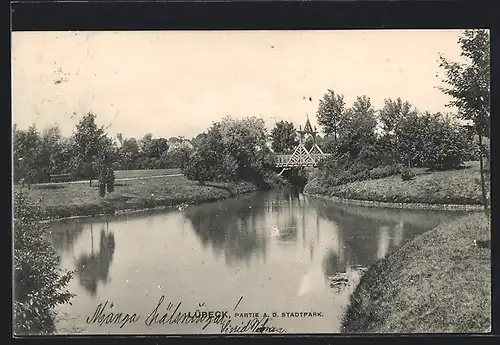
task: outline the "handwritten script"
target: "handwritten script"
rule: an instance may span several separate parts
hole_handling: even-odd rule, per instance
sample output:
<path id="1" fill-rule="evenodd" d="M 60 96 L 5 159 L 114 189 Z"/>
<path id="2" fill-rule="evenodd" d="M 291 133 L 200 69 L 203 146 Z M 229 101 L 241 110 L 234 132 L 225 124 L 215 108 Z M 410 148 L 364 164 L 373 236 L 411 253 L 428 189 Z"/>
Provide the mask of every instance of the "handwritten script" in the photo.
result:
<path id="1" fill-rule="evenodd" d="M 162 295 L 153 309 L 148 315 L 139 315 L 136 313 L 126 313 L 118 311 L 114 303 L 109 301 L 103 303 L 99 303 L 92 316 L 86 318 L 86 324 L 95 324 L 99 326 L 110 325 L 118 325 L 121 329 L 130 324 L 135 324 L 141 322 L 147 327 L 151 327 L 155 325 L 199 325 L 201 330 L 206 330 L 209 326 L 214 325 L 219 332 L 224 334 L 239 333 L 287 333 L 283 327 L 278 327 L 272 324 L 273 320 L 280 318 L 287 318 L 322 317 L 323 313 L 306 311 L 300 312 L 283 312 L 279 313 L 275 312 L 254 313 L 230 312 L 227 310 L 209 310 L 211 311 L 200 310 L 206 303 L 199 303 L 200 309 L 188 311 L 182 310 L 182 302 L 175 303 L 170 301 L 166 301 L 165 296 Z M 241 297 L 234 308 L 236 310 L 243 297 Z"/>

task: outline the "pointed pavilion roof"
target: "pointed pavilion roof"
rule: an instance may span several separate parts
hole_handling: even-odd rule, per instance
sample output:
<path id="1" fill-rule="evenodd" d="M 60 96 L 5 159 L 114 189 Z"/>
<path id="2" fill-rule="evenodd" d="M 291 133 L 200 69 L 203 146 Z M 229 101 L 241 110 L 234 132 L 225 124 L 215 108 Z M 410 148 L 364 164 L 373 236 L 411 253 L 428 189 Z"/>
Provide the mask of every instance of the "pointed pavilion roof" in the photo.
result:
<path id="1" fill-rule="evenodd" d="M 306 123 L 304 128 L 304 132 L 311 134 L 314 134 L 314 131 L 309 120 L 308 115 L 307 118 Z"/>

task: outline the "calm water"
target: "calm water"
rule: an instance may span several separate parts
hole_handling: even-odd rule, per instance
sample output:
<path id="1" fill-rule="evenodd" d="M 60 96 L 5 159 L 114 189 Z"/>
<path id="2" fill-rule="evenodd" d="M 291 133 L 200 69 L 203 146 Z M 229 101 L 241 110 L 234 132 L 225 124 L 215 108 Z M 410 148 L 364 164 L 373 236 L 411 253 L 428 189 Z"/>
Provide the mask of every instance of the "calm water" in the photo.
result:
<path id="1" fill-rule="evenodd" d="M 343 308 L 345 308 L 352 287 L 339 292 L 332 289 L 328 278 L 338 272 L 347 272 L 355 281 L 358 277 L 356 266 L 366 267 L 416 236 L 444 222 L 461 215 L 455 212 L 414 211 L 368 208 L 342 205 L 328 201 L 305 196 L 294 191 L 280 190 L 254 194 L 177 210 L 50 223 L 51 240 L 61 257 L 61 267 L 78 271 L 68 288 L 76 295 L 71 305 L 60 306 L 57 310 L 61 318 L 58 326 L 61 332 L 128 334 L 154 333 L 158 334 L 221 333 L 222 324 L 212 324 L 202 329 L 206 322 L 198 324 L 148 324 L 144 322 L 164 295 L 163 301 L 158 311 L 157 321 L 167 312 L 172 314 L 179 305 L 177 312 L 214 311 L 228 311 L 231 325 L 243 326 L 254 319 L 235 317 L 235 313 L 259 313 L 259 321 L 265 312 L 271 316 L 266 326 L 280 327 L 290 333 L 338 333 Z M 86 323 L 87 317 L 92 318 L 98 304 L 107 302 L 104 312 L 136 314 L 140 319 L 121 328 L 119 324 Z M 271 317 L 274 312 L 308 312 L 320 314 L 313 317 Z"/>

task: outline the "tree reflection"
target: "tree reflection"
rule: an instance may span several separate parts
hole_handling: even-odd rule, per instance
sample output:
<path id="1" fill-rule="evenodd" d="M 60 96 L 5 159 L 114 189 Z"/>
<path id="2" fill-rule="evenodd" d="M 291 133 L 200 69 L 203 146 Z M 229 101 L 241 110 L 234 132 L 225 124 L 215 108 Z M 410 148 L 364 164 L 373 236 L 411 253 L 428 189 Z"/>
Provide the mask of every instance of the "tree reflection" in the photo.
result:
<path id="1" fill-rule="evenodd" d="M 333 249 L 328 250 L 323 258 L 322 265 L 325 278 L 331 277 L 337 273 L 344 273 L 347 269 L 347 265 L 346 261 L 343 256 L 334 251 Z"/>
<path id="2" fill-rule="evenodd" d="M 261 200 L 259 196 L 246 196 L 240 197 L 236 200 L 228 200 L 186 208 L 185 214 L 191 223 L 194 231 L 200 240 L 203 246 L 211 245 L 216 254 L 223 253 L 228 264 L 244 261 L 248 262 L 253 255 L 259 255 L 266 256 L 267 244 L 263 229 L 261 230 L 264 224 L 264 214 L 266 206 Z"/>
<path id="3" fill-rule="evenodd" d="M 344 239 L 346 250 L 344 261 L 366 267 L 385 256 L 403 244 L 407 238 L 413 238 L 440 223 L 447 216 L 443 213 L 427 212 L 416 212 L 404 210 L 376 209 L 342 205 L 311 201 L 315 205 L 319 216 L 338 225 L 340 236 Z"/>
<path id="4" fill-rule="evenodd" d="M 59 253 L 69 253 L 73 252 L 74 244 L 78 238 L 83 232 L 84 228 L 83 223 L 79 222 L 61 222 L 57 223 L 51 224 L 49 228 L 50 232 L 48 235 L 48 239 L 52 244 L 55 250 Z"/>
<path id="5" fill-rule="evenodd" d="M 102 227 L 100 232 L 99 247 L 99 251 L 94 254 L 93 231 L 91 224 L 91 254 L 83 254 L 77 259 L 76 266 L 80 285 L 86 289 L 92 296 L 96 296 L 98 282 L 107 283 L 109 278 L 109 269 L 112 261 L 115 248 L 115 241 L 113 233 L 105 230 L 104 225 Z"/>

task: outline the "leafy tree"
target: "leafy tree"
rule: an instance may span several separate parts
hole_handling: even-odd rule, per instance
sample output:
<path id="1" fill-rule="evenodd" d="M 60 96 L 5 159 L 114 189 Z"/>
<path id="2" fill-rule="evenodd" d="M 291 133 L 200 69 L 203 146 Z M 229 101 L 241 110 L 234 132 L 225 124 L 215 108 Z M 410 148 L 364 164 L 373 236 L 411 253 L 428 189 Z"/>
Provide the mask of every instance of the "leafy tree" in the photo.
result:
<path id="1" fill-rule="evenodd" d="M 54 319 L 55 315 L 53 308 L 60 304 L 68 303 L 73 295 L 64 290 L 72 277 L 73 272 L 63 272 L 59 267 L 59 259 L 53 247 L 45 238 L 45 228 L 39 223 L 41 206 L 29 199 L 28 194 L 22 189 L 15 189 L 14 200 L 14 279 L 15 283 L 14 290 L 14 328 L 16 334 L 48 334 L 55 331 Z"/>
<path id="2" fill-rule="evenodd" d="M 127 170 L 139 169 L 138 162 L 140 153 L 139 144 L 135 138 L 127 138 L 123 140 L 121 147 L 118 149 L 119 155 L 119 159 L 121 164 L 121 168 Z"/>
<path id="3" fill-rule="evenodd" d="M 454 169 L 460 166 L 466 158 L 467 148 L 466 134 L 462 127 L 454 123 L 440 113 L 425 116 L 423 124 L 424 134 L 423 141 L 424 145 L 422 158 L 425 166 L 434 170 L 445 170 Z"/>
<path id="4" fill-rule="evenodd" d="M 98 127 L 95 121 L 96 115 L 90 112 L 84 116 L 76 126 L 76 132 L 74 133 L 75 149 L 78 158 L 83 162 L 84 174 L 89 180 L 89 186 L 92 186 L 92 180 L 96 175 L 97 171 L 96 162 L 98 156 L 104 153 L 106 149 L 105 144 L 109 143 L 106 139 L 106 134 L 103 127 Z"/>
<path id="5" fill-rule="evenodd" d="M 203 185 L 206 181 L 221 180 L 229 180 L 233 179 L 236 173 L 236 163 L 232 164 L 226 164 L 230 161 L 228 152 L 223 142 L 220 123 L 214 123 L 203 138 L 196 149 L 196 151 L 189 161 L 184 170 L 184 174 L 188 179 L 195 180 Z"/>
<path id="6" fill-rule="evenodd" d="M 471 121 L 474 125 L 479 139 L 481 182 L 484 209 L 486 214 L 488 211 L 487 198 L 486 193 L 484 172 L 483 153 L 484 151 L 482 139 L 483 136 L 490 137 L 490 38 L 489 31 L 484 29 L 472 29 L 470 30 L 465 30 L 458 42 L 461 48 L 461 55 L 468 61 L 465 63 L 461 63 L 449 61 L 444 57 L 440 55 L 440 67 L 444 68 L 446 75 L 446 79 L 442 81 L 448 86 L 439 88 L 446 94 L 453 98 L 448 105 L 457 107 L 459 111 L 459 115 L 462 119 Z"/>
<path id="7" fill-rule="evenodd" d="M 41 139 L 38 130 L 34 124 L 25 131 L 17 129 L 17 126 L 14 127 L 13 136 L 13 151 L 14 177 L 15 181 L 23 180 L 27 182 L 29 188 L 32 183 L 36 183 L 41 174 Z"/>
<path id="8" fill-rule="evenodd" d="M 325 135 L 333 134 L 334 141 L 336 141 L 338 137 L 339 128 L 341 120 L 345 112 L 345 107 L 344 96 L 340 94 L 336 94 L 332 89 L 328 89 L 324 96 L 320 101 L 319 106 L 317 112 L 317 118 L 318 122 L 322 127 Z"/>
<path id="9" fill-rule="evenodd" d="M 197 147 L 194 155 L 186 166 L 185 173 L 188 178 L 200 181 L 219 180 L 232 180 L 237 179 L 258 181 L 262 180 L 264 172 L 272 166 L 273 156 L 266 142 L 267 135 L 264 120 L 254 117 L 235 119 L 226 116 L 222 121 L 214 123 L 209 129 L 201 142 Z"/>
<path id="10" fill-rule="evenodd" d="M 170 144 L 166 138 L 153 138 L 152 134 L 148 133 L 141 139 L 139 143 L 140 151 L 139 167 L 145 169 L 165 168 L 166 157 L 166 153 L 168 152 Z"/>
<path id="11" fill-rule="evenodd" d="M 180 143 L 170 146 L 167 156 L 166 166 L 171 167 L 179 168 L 183 171 L 188 161 L 193 153 L 193 147 L 189 142 L 185 141 Z"/>
<path id="12" fill-rule="evenodd" d="M 47 128 L 42 131 L 41 138 L 41 158 L 43 166 L 42 169 L 44 172 L 47 180 L 47 182 L 51 174 L 61 173 L 63 167 L 66 163 L 63 161 L 61 140 L 62 138 L 59 126 L 55 125 Z"/>
<path id="13" fill-rule="evenodd" d="M 397 126 L 401 119 L 407 116 L 412 112 L 412 108 L 411 104 L 406 101 L 404 103 L 400 97 L 395 100 L 388 98 L 384 100 L 384 104 L 383 108 L 379 110 L 379 118 L 382 125 L 384 131 L 386 135 L 390 135 L 394 134 Z"/>
<path id="14" fill-rule="evenodd" d="M 192 145 L 196 148 L 202 143 L 204 138 L 205 138 L 207 134 L 205 133 L 201 133 L 192 139 L 191 140 Z"/>
<path id="15" fill-rule="evenodd" d="M 346 110 L 344 115 L 339 122 L 338 133 L 338 149 L 340 153 L 348 153 L 352 158 L 356 157 L 364 147 L 372 145 L 376 142 L 376 138 L 375 129 L 377 124 L 375 116 L 375 111 L 368 96 L 358 96 L 352 107 Z"/>
<path id="16" fill-rule="evenodd" d="M 156 138 L 152 139 L 144 154 L 148 156 L 150 159 L 157 160 L 161 157 L 163 153 L 168 152 L 169 146 L 168 140 L 164 138 Z"/>
<path id="17" fill-rule="evenodd" d="M 228 154 L 238 161 L 237 176 L 242 179 L 255 178 L 260 178 L 261 173 L 272 165 L 272 156 L 267 144 L 267 133 L 264 120 L 256 117 L 249 117 L 242 119 L 234 119 L 228 116 L 219 123 L 222 142 Z"/>
<path id="18" fill-rule="evenodd" d="M 286 121 L 278 121 L 271 132 L 271 140 L 272 148 L 275 153 L 279 153 L 286 154 L 291 152 L 298 144 L 297 133 L 294 124 Z"/>
<path id="19" fill-rule="evenodd" d="M 395 130 L 395 134 L 398 139 L 397 144 L 397 150 L 400 162 L 409 167 L 422 165 L 423 161 L 423 154 L 425 146 L 424 142 L 425 132 L 425 124 L 423 119 L 415 112 L 411 112 L 406 116 L 401 118 Z"/>

